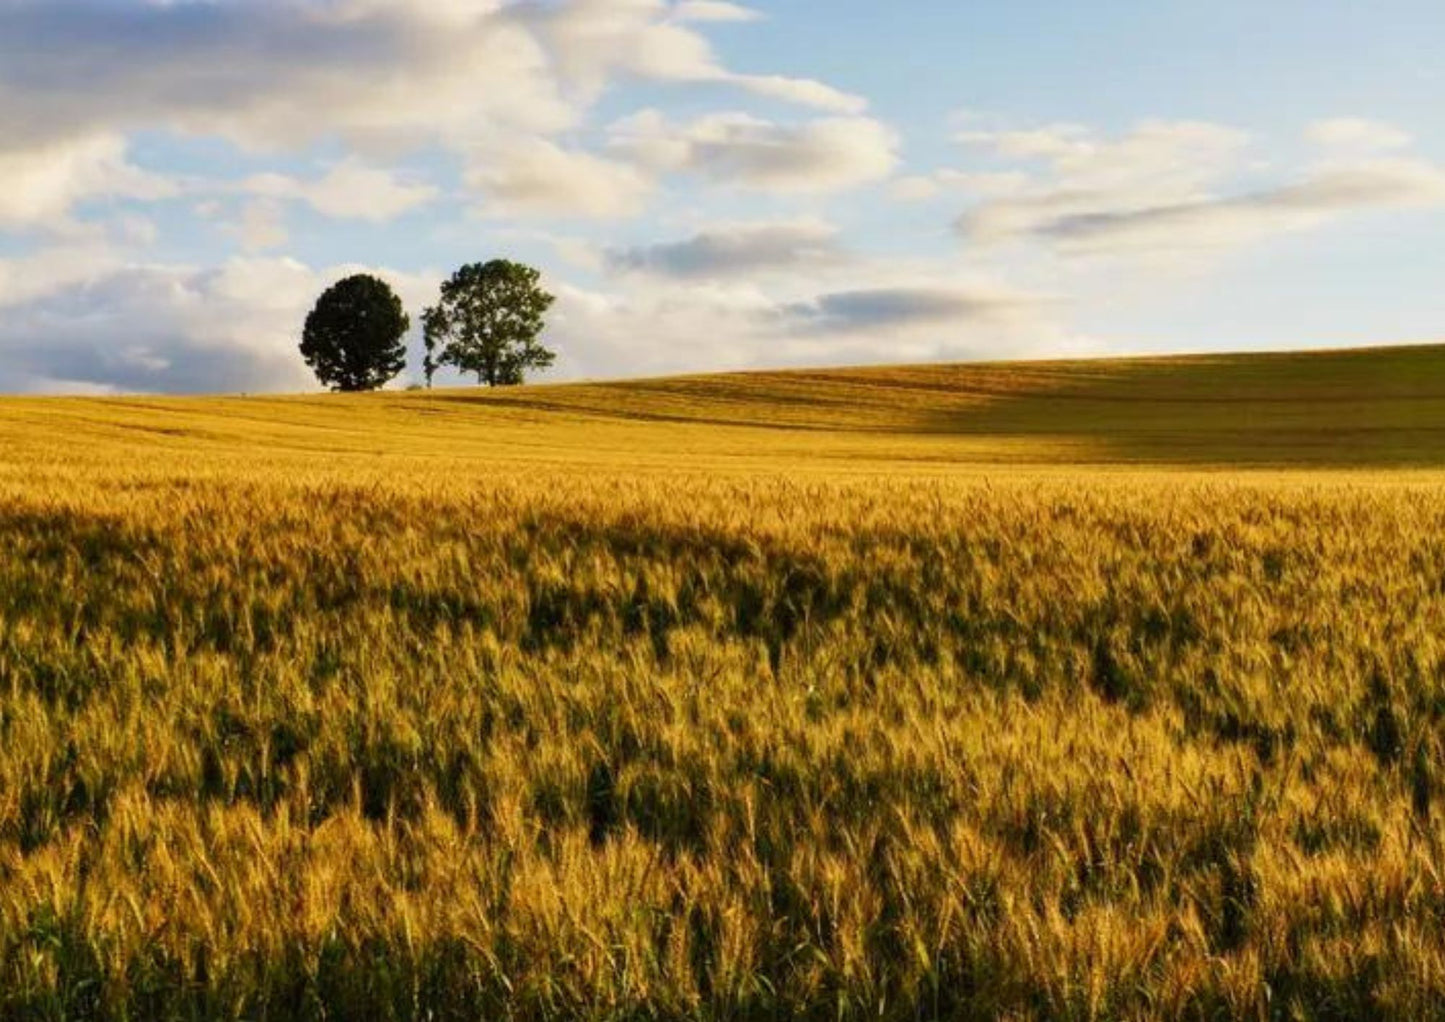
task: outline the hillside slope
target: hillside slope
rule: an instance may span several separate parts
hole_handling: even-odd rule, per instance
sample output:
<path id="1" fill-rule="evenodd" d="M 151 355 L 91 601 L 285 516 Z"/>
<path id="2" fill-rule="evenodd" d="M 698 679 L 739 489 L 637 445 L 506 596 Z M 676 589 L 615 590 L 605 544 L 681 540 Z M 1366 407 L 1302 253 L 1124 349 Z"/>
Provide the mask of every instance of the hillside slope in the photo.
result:
<path id="1" fill-rule="evenodd" d="M 1425 467 L 1445 464 L 1445 345 L 1318 352 L 757 372 L 518 388 L 495 392 L 469 389 L 356 396 L 17 399 L 0 400 L 0 460 L 14 465 L 45 460 L 113 459 L 118 451 L 152 450 L 160 461 L 222 455 L 233 461 L 408 457 L 483 465 L 522 462 L 572 466 L 820 469 L 948 466 L 973 463 L 1042 464 L 1080 463 L 1211 466 Z"/>
<path id="2" fill-rule="evenodd" d="M 1445 998 L 1445 541 L 1445 473 L 1336 467 L 1441 464 L 1440 348 L 1323 355 L 774 373 L 509 390 L 332 397 L 0 401 L 0 1019 L 795 1019 L 1440 1019 Z M 1199 465 L 1309 466 L 1320 471 L 1193 471 Z"/>

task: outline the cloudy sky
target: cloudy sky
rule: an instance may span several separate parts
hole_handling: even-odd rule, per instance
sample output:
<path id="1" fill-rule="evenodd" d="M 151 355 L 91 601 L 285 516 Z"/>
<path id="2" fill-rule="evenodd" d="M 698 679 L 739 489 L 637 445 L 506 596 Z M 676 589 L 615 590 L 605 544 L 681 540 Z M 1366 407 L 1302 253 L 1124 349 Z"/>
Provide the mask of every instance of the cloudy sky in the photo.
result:
<path id="1" fill-rule="evenodd" d="M 456 265 L 503 255 L 538 264 L 558 299 L 549 333 L 559 379 L 787 365 L 1364 344 L 1445 338 L 1445 5 L 1436 0 L 1216 0 L 1210 3 L 912 0 L 532 0 L 0 0 L 0 392 L 300 391 L 315 386 L 296 352 L 301 322 L 320 289 L 358 268 L 386 276 L 416 314 Z"/>

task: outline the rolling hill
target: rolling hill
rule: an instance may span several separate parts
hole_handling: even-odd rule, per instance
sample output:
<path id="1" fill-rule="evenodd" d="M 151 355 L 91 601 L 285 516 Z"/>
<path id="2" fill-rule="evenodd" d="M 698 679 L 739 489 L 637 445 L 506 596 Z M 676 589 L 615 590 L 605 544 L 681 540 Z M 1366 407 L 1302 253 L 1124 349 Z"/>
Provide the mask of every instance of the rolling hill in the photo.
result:
<path id="1" fill-rule="evenodd" d="M 350 396 L 0 399 L 0 462 L 111 460 L 139 445 L 163 461 L 222 455 L 239 462 L 296 458 L 308 464 L 411 457 L 484 466 L 506 463 L 628 468 L 659 468 L 912 471 L 978 464 L 1314 467 L 1427 467 L 1445 464 L 1445 345 L 1318 352 L 760 372 L 528 387 L 493 392 L 471 389 Z"/>
<path id="2" fill-rule="evenodd" d="M 1445 347 L 1301 354 L 756 373 L 557 386 L 344 396 L 0 399 L 0 1018 L 347 1018 L 552 1020 L 1437 1018 L 1445 1001 L 1445 500 Z"/>

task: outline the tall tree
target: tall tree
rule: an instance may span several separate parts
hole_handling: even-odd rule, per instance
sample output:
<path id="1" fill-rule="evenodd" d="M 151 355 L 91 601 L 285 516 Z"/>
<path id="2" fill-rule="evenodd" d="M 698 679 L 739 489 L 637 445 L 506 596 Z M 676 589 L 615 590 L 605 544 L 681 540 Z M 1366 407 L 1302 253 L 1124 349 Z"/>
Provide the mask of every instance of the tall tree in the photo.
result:
<path id="1" fill-rule="evenodd" d="M 429 350 L 440 349 L 435 364 L 454 366 L 462 372 L 476 374 L 480 383 L 492 386 L 521 384 L 528 370 L 545 368 L 555 361 L 555 353 L 542 346 L 539 340 L 546 313 L 556 299 L 540 287 L 540 274 L 536 269 L 505 259 L 463 266 L 442 286 L 439 304 L 425 310 L 422 319 Z"/>
<path id="2" fill-rule="evenodd" d="M 402 339 L 411 324 L 399 298 L 383 280 L 361 273 L 339 281 L 321 295 L 306 320 L 300 350 L 303 357 L 322 383 L 334 390 L 352 392 L 378 389 L 394 377 L 405 367 L 406 353 Z"/>

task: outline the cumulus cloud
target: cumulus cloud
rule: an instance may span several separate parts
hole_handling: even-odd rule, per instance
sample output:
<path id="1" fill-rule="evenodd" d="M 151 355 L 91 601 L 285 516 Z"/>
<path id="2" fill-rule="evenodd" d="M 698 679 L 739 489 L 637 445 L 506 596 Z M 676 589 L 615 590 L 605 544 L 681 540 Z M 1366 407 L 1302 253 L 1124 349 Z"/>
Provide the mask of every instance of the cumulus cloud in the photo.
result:
<path id="1" fill-rule="evenodd" d="M 744 276 L 782 270 L 812 270 L 844 264 L 850 259 L 840 242 L 837 228 L 822 221 L 802 221 L 726 224 L 713 226 L 684 240 L 608 251 L 605 264 L 615 272 L 643 273 L 681 279 L 697 279 Z"/>
<path id="2" fill-rule="evenodd" d="M 750 251 L 766 233 L 761 225 L 714 226 L 685 241 L 611 253 L 611 265 L 625 267 L 603 290 L 561 284 L 551 336 L 562 352 L 561 370 L 568 375 L 597 376 L 896 361 L 928 361 L 1030 354 L 1073 347 L 1075 339 L 1057 318 L 1063 304 L 1053 296 L 1034 294 L 961 269 L 950 260 L 879 258 L 846 251 L 834 236 L 815 223 L 797 234 L 824 248 L 816 263 L 759 268 Z M 647 268 L 639 272 L 626 267 L 638 262 Z M 789 225 L 773 225 L 781 238 Z"/>
<path id="3" fill-rule="evenodd" d="M 320 272 L 289 258 L 237 258 L 212 268 L 128 263 L 105 250 L 60 249 L 0 262 L 0 390 L 15 392 L 113 390 L 155 393 L 286 391 L 311 390 L 317 385 L 297 352 L 301 324 L 317 293 L 338 277 L 365 267 L 337 267 Z M 436 283 L 426 277 L 375 270 L 394 284 L 405 300 L 415 303 L 432 294 Z"/>
<path id="4" fill-rule="evenodd" d="M 69 241 L 48 246 L 26 255 L 0 259 L 0 310 L 20 305 L 83 283 L 87 280 L 113 273 L 123 268 L 125 261 L 122 255 L 110 247 L 92 239 L 79 242 Z"/>
<path id="5" fill-rule="evenodd" d="M 1077 340 L 1050 316 L 1047 304 L 989 287 L 939 284 L 914 287 L 863 288 L 783 299 L 747 282 L 698 284 L 684 289 L 654 286 L 603 291 L 561 286 L 551 338 L 561 350 L 561 369 L 571 376 L 608 376 L 749 368 L 947 360 L 1024 355 L 1077 347 Z"/>
<path id="6" fill-rule="evenodd" d="M 796 124 L 781 124 L 740 113 L 712 115 L 685 125 L 673 125 L 657 111 L 644 111 L 612 126 L 613 150 L 657 171 L 687 172 L 745 189 L 789 193 L 823 193 L 843 190 L 887 178 L 897 164 L 899 140 L 894 131 L 877 120 L 861 117 L 823 118 Z"/>
<path id="7" fill-rule="evenodd" d="M 89 195 L 154 196 L 157 184 L 124 161 L 124 136 L 139 129 L 224 138 L 258 152 L 285 150 L 336 138 L 377 158 L 430 143 L 468 153 L 524 138 L 548 142 L 581 123 L 589 107 L 613 80 L 627 76 L 655 81 L 715 83 L 834 112 L 858 113 L 864 101 L 814 80 L 736 72 L 722 64 L 694 23 L 743 20 L 748 9 L 729 3 L 690 3 L 674 8 L 662 0 L 569 0 L 541 3 L 488 0 L 258 0 L 251 2 L 144 2 L 140 0 L 8 0 L 0 5 L 0 159 L 5 178 L 26 184 L 1 200 L 0 219 L 49 219 Z M 382 219 L 429 199 L 425 185 L 399 182 L 383 170 L 347 159 L 324 182 L 262 181 L 262 186 L 309 202 L 328 215 Z M 609 183 L 614 194 L 624 186 L 615 173 Z"/>
<path id="8" fill-rule="evenodd" d="M 303 267 L 288 260 L 239 260 L 216 269 L 202 271 L 156 266 L 121 267 L 0 308 L 0 337 L 4 337 L 0 385 L 8 390 L 37 391 L 76 383 L 140 392 L 182 392 L 304 389 L 312 385 L 296 351 L 297 309 L 310 299 L 315 277 Z"/>
<path id="9" fill-rule="evenodd" d="M 1330 148 L 1376 152 L 1407 148 L 1413 141 L 1412 136 L 1396 126 L 1373 120 L 1346 117 L 1322 120 L 1309 125 L 1306 131 L 1306 137 L 1316 144 Z"/>
<path id="10" fill-rule="evenodd" d="M 404 181 L 390 171 L 368 165 L 354 157 L 343 160 L 315 180 L 303 180 L 287 175 L 268 173 L 251 176 L 240 186 L 243 191 L 266 198 L 303 201 L 324 215 L 337 219 L 359 219 L 378 223 L 392 220 L 436 198 L 440 192 L 432 185 Z"/>
<path id="11" fill-rule="evenodd" d="M 562 94 L 543 46 L 498 3 L 417 3 L 406 0 L 260 0 L 254 3 L 152 3 L 103 0 L 13 0 L 0 6 L 0 146 L 27 148 L 60 136 L 150 128 L 226 137 L 250 146 L 274 149 L 338 133 L 357 142 L 406 141 L 503 127 L 553 131 L 574 123 L 577 109 Z"/>
<path id="12" fill-rule="evenodd" d="M 732 3 L 692 2 L 673 8 L 663 0 L 573 0 L 562 4 L 523 3 L 509 9 L 510 16 L 529 26 L 554 58 L 565 83 L 587 95 L 594 95 L 614 76 L 629 76 L 648 80 L 721 84 L 837 113 L 856 114 L 867 108 L 866 100 L 815 80 L 737 72 L 722 66 L 706 37 L 688 27 L 688 23 L 753 20 L 754 12 Z"/>
<path id="13" fill-rule="evenodd" d="M 103 133 L 75 138 L 49 141 L 30 149 L 7 150 L 0 144 L 0 227 L 42 227 L 60 225 L 78 202 L 97 199 L 159 199 L 176 194 L 178 186 L 167 178 L 138 168 L 129 161 L 125 139 L 115 134 Z"/>
<path id="14" fill-rule="evenodd" d="M 639 211 L 655 185 L 649 176 L 630 164 L 579 150 L 570 150 L 546 140 L 531 139 L 504 146 L 492 162 L 474 166 L 467 176 L 468 185 L 483 192 L 489 201 L 481 209 L 489 215 L 535 215 L 608 219 L 628 216 Z"/>

